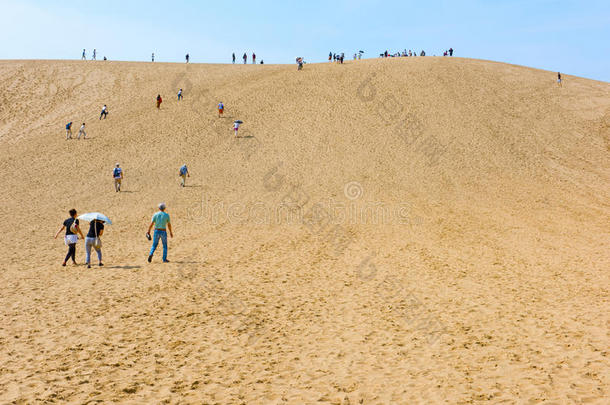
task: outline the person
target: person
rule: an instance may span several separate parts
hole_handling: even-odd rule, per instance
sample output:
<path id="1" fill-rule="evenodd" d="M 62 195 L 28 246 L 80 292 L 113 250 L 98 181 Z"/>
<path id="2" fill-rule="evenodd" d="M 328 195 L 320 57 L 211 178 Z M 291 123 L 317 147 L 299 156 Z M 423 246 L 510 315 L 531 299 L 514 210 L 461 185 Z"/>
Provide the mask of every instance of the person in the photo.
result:
<path id="1" fill-rule="evenodd" d="M 87 50 L 83 49 L 81 60 L 86 60 L 86 51 Z"/>
<path id="2" fill-rule="evenodd" d="M 102 117 L 103 116 L 105 120 L 108 114 L 108 110 L 106 105 L 104 105 L 101 111 L 100 118 L 99 118 L 101 121 Z"/>
<path id="3" fill-rule="evenodd" d="M 256 64 L 256 55 L 253 51 L 252 56 L 252 64 Z"/>
<path id="4" fill-rule="evenodd" d="M 162 102 L 162 98 L 161 97 L 159 93 L 156 99 L 156 105 L 157 109 L 160 109 L 160 106 Z"/>
<path id="5" fill-rule="evenodd" d="M 104 222 L 100 220 L 92 220 L 90 224 L 89 230 L 85 238 L 86 260 L 87 268 L 91 268 L 90 261 L 91 257 L 91 248 L 94 248 L 97 254 L 100 268 L 103 264 L 102 262 L 101 241 L 101 237 L 104 231 Z"/>
<path id="6" fill-rule="evenodd" d="M 79 226 L 79 221 L 80 220 L 76 219 L 77 212 L 75 209 L 71 209 L 69 212 L 70 217 L 64 221 L 62 226 L 56 234 L 54 238 L 56 239 L 61 232 L 66 229 L 64 240 L 65 243 L 68 247 L 68 252 L 61 266 L 66 266 L 67 261 L 71 258 L 74 265 L 77 264 L 75 259 L 76 251 L 76 244 L 78 240 L 79 233 L 82 239 L 84 238 Z"/>
<path id="7" fill-rule="evenodd" d="M 224 110 L 224 105 L 221 100 L 221 102 L 218 105 L 218 115 L 219 119 L 223 114 Z"/>
<path id="8" fill-rule="evenodd" d="M 236 58 L 234 51 L 232 54 L 232 64 L 235 64 Z"/>
<path id="9" fill-rule="evenodd" d="M 151 56 L 152 63 L 153 61 L 154 63 L 155 57 L 154 51 Z"/>
<path id="10" fill-rule="evenodd" d="M 244 62 L 242 63 L 246 64 L 247 62 L 247 55 L 245 52 L 243 55 L 243 60 Z"/>
<path id="11" fill-rule="evenodd" d="M 344 57 L 345 55 L 342 51 L 340 58 L 340 62 L 342 65 L 344 61 Z"/>
<path id="12" fill-rule="evenodd" d="M 153 243 L 148 258 L 149 264 L 152 260 L 153 255 L 158 245 L 160 238 L 163 246 L 163 262 L 168 264 L 167 256 L 168 250 L 166 229 L 169 229 L 170 235 L 173 239 L 173 234 L 169 214 L 165 213 L 166 207 L 165 203 L 161 203 L 158 205 L 159 211 L 155 214 L 153 216 L 146 235 L 149 240 L 151 239 L 150 232 L 154 225 Z"/>
<path id="13" fill-rule="evenodd" d="M 71 128 L 72 126 L 72 122 L 68 122 L 70 123 L 66 124 L 66 140 L 71 139 L 72 139 L 72 133 Z"/>
<path id="14" fill-rule="evenodd" d="M 96 49 L 94 49 L 92 56 L 92 60 L 96 60 Z"/>
<path id="15" fill-rule="evenodd" d="M 298 66 L 298 70 L 302 70 L 303 66 L 303 58 L 301 57 L 297 57 L 296 60 L 296 62 Z"/>
<path id="16" fill-rule="evenodd" d="M 235 121 L 234 124 L 234 131 L 235 137 L 238 137 L 238 131 L 241 124 L 237 121 Z"/>
<path id="17" fill-rule="evenodd" d="M 103 58 L 104 61 L 107 61 L 107 57 L 105 55 Z"/>
<path id="18" fill-rule="evenodd" d="M 453 56 L 453 52 L 454 52 L 453 48 L 450 48 L 449 51 L 449 56 Z"/>
<path id="19" fill-rule="evenodd" d="M 261 60 L 260 64 L 263 65 L 264 64 L 264 60 L 261 59 Z"/>
<path id="20" fill-rule="evenodd" d="M 84 122 L 83 122 L 79 130 L 77 137 L 77 139 L 80 139 L 81 135 L 83 136 L 83 139 L 86 139 L 85 124 Z"/>
<path id="21" fill-rule="evenodd" d="M 332 60 L 333 55 L 331 51 L 329 54 L 329 59 L 328 57 L 329 62 L 332 61 Z"/>
<path id="22" fill-rule="evenodd" d="M 190 175 L 187 167 L 186 164 L 182 164 L 184 165 L 180 167 L 179 171 L 179 175 L 181 178 L 181 187 L 185 187 L 185 181 L 187 176 L 190 177 Z"/>
<path id="23" fill-rule="evenodd" d="M 185 55 L 186 63 L 189 63 L 190 55 L 188 53 Z"/>
<path id="24" fill-rule="evenodd" d="M 113 175 L 115 188 L 115 192 L 120 192 L 122 179 L 123 179 L 123 172 L 121 168 L 119 163 L 116 163 L 115 167 L 113 170 Z"/>
<path id="25" fill-rule="evenodd" d="M 559 71 L 557 74 L 558 79 L 557 82 L 559 87 L 562 87 L 562 79 L 561 74 Z"/>
<path id="26" fill-rule="evenodd" d="M 182 89 L 179 89 L 178 96 L 178 101 L 181 101 L 183 97 L 182 94 Z"/>

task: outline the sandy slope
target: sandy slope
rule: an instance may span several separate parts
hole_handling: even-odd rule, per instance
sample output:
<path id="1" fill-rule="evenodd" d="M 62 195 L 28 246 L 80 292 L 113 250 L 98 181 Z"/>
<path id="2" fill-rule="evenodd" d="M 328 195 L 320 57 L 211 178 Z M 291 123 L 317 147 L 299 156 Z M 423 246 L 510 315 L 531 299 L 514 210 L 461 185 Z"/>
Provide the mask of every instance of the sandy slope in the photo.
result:
<path id="1" fill-rule="evenodd" d="M 555 73 L 484 61 L 428 57 L 308 66 L 300 73 L 292 66 L 240 66 L 98 62 L 0 61 L 1 235 L 3 248 L 0 284 L 0 403 L 367 403 L 604 403 L 610 394 L 609 276 L 610 84 L 569 77 L 561 90 L 554 83 Z M 51 239 L 72 206 L 81 212 L 102 211 L 115 221 L 104 236 L 105 268 L 86 269 L 82 241 L 77 250 L 80 266 L 60 267 L 65 251 L 62 241 Z M 159 201 L 166 201 L 177 234 L 170 242 L 170 264 L 147 263 L 146 226 Z M 86 122 L 90 139 L 66 141 L 63 128 L 67 121 Z M 125 169 L 124 193 L 114 193 L 110 171 L 116 161 Z M 192 174 L 186 189 L 178 187 L 177 169 L 186 162 Z M 242 138 L 232 138 L 231 121 L 243 119 Z M 227 118 L 216 117 L 215 104 L 224 101 Z M 160 112 L 153 107 L 157 92 L 165 97 Z M 101 105 L 108 104 L 110 117 L 99 122 Z M 174 94 L 182 86 L 185 100 L 178 104 Z"/>

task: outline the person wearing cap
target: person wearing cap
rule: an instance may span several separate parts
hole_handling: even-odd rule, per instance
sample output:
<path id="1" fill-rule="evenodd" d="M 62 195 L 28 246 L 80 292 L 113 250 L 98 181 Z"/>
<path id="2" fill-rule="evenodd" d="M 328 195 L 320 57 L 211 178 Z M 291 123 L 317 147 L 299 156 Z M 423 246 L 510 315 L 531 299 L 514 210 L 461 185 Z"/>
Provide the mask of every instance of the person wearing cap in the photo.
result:
<path id="1" fill-rule="evenodd" d="M 123 179 L 123 173 L 121 168 L 120 167 L 119 163 L 116 163 L 115 167 L 113 170 L 113 175 L 115 188 L 115 192 L 120 192 L 122 179 Z"/>
<path id="2" fill-rule="evenodd" d="M 179 175 L 181 178 L 181 186 L 184 187 L 185 187 L 185 180 L 187 176 L 190 177 L 190 175 L 187 167 L 186 164 L 182 164 L 184 165 L 179 169 Z"/>
<path id="3" fill-rule="evenodd" d="M 173 234 L 169 215 L 165 211 L 166 207 L 165 203 L 161 203 L 158 205 L 159 211 L 153 215 L 153 216 L 146 235 L 149 240 L 151 239 L 150 232 L 154 225 L 153 243 L 148 258 L 149 264 L 152 260 L 153 255 L 158 245 L 160 238 L 163 246 L 163 262 L 168 264 L 167 255 L 168 250 L 167 239 L 167 230 L 169 230 L 170 237 L 173 238 Z"/>

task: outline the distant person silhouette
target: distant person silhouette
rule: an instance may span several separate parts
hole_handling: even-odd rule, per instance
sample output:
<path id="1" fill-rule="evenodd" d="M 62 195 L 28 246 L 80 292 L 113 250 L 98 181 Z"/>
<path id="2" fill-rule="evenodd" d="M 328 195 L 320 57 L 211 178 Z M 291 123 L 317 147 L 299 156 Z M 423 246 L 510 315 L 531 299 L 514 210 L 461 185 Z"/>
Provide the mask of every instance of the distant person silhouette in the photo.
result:
<path id="1" fill-rule="evenodd" d="M 113 170 L 113 176 L 115 188 L 115 192 L 120 192 L 121 190 L 121 184 L 123 177 L 123 172 L 121 168 L 119 163 L 116 163 L 115 167 Z"/>
<path id="2" fill-rule="evenodd" d="M 93 52 L 92 56 L 92 60 L 96 60 L 96 49 L 94 49 Z"/>
<path id="3" fill-rule="evenodd" d="M 562 77 L 560 72 L 558 72 L 557 75 L 558 78 L 557 82 L 559 87 L 562 87 Z"/>
<path id="4" fill-rule="evenodd" d="M 85 124 L 84 122 L 83 122 L 79 130 L 77 137 L 77 139 L 80 139 L 81 135 L 83 136 L 83 139 L 86 139 Z"/>
<path id="5" fill-rule="evenodd" d="M 453 48 L 450 48 L 449 51 L 449 55 L 452 56 L 453 56 L 453 52 L 454 52 Z"/>
<path id="6" fill-rule="evenodd" d="M 224 110 L 224 105 L 221 101 L 218 105 L 218 115 L 219 119 L 223 114 Z"/>
<path id="7" fill-rule="evenodd" d="M 236 58 L 235 53 L 232 53 L 232 64 L 235 64 Z"/>
<path id="8" fill-rule="evenodd" d="M 151 56 L 151 61 L 154 62 L 155 60 L 155 55 L 153 52 Z"/>
<path id="9" fill-rule="evenodd" d="M 247 62 L 247 55 L 245 52 L 243 55 L 243 63 L 246 64 Z"/>
<path id="10" fill-rule="evenodd" d="M 102 118 L 103 116 L 105 120 L 108 114 L 108 110 L 106 105 L 104 105 L 101 111 L 99 119 L 101 120 Z"/>
<path id="11" fill-rule="evenodd" d="M 179 89 L 179 91 L 177 95 L 178 99 L 178 101 L 181 101 L 183 98 L 182 93 L 182 89 Z"/>
<path id="12" fill-rule="evenodd" d="M 156 108 L 159 109 L 160 109 L 160 106 L 162 102 L 162 98 L 161 98 L 160 94 L 159 94 L 156 99 Z"/>
<path id="13" fill-rule="evenodd" d="M 87 50 L 83 49 L 81 60 L 86 60 L 86 51 Z"/>
<path id="14" fill-rule="evenodd" d="M 71 139 L 72 139 L 72 133 L 71 128 L 72 126 L 72 122 L 68 122 L 70 123 L 66 124 L 66 140 Z"/>
<path id="15" fill-rule="evenodd" d="M 189 63 L 190 57 L 191 56 L 187 53 L 185 56 L 186 62 L 187 63 Z"/>
<path id="16" fill-rule="evenodd" d="M 252 56 L 252 64 L 256 64 L 256 55 L 253 51 Z"/>

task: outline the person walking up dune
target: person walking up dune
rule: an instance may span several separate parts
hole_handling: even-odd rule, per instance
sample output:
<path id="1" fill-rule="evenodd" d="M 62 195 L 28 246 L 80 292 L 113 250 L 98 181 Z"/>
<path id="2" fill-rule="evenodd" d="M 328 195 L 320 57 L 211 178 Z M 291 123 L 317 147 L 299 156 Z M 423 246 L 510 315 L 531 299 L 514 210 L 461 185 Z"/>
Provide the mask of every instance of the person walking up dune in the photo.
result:
<path id="1" fill-rule="evenodd" d="M 221 100 L 221 102 L 218 105 L 218 116 L 219 118 L 222 117 L 224 110 L 224 105 Z"/>
<path id="2" fill-rule="evenodd" d="M 83 240 L 84 238 L 79 226 L 79 221 L 80 220 L 76 219 L 77 212 L 75 209 L 71 209 L 69 212 L 70 217 L 64 221 L 62 226 L 56 234 L 54 238 L 56 239 L 61 232 L 66 229 L 64 240 L 65 243 L 68 247 L 68 252 L 61 266 L 66 266 L 67 260 L 72 259 L 74 265 L 77 264 L 75 260 L 76 250 L 76 246 L 78 239 L 78 233 L 81 237 Z"/>
<path id="3" fill-rule="evenodd" d="M 72 139 L 72 129 L 71 131 L 72 126 L 72 122 L 68 122 L 70 123 L 67 123 L 65 129 L 66 127 L 66 140 L 71 139 Z"/>
<path id="4" fill-rule="evenodd" d="M 89 230 L 85 238 L 86 260 L 87 268 L 91 268 L 90 262 L 91 256 L 91 249 L 94 248 L 97 254 L 98 258 L 99 266 L 103 266 L 102 260 L 101 241 L 101 237 L 104 231 L 104 222 L 96 219 L 90 222 Z"/>
<path id="5" fill-rule="evenodd" d="M 234 124 L 234 132 L 236 139 L 238 136 L 238 131 L 241 124 L 241 122 L 239 121 L 235 121 Z"/>
<path id="6" fill-rule="evenodd" d="M 78 141 L 80 138 L 82 134 L 84 140 L 85 138 L 86 140 L 85 124 L 84 122 L 83 122 L 79 130 L 77 137 Z"/>
<path id="7" fill-rule="evenodd" d="M 99 119 L 101 120 L 102 118 L 102 116 L 105 120 L 108 114 L 108 110 L 106 105 L 104 105 L 101 111 Z"/>
<path id="8" fill-rule="evenodd" d="M 558 72 L 557 75 L 558 78 L 557 82 L 559 87 L 562 87 L 562 77 L 560 72 Z"/>
<path id="9" fill-rule="evenodd" d="M 232 53 L 232 64 L 235 64 L 236 58 L 236 57 L 235 53 Z"/>
<path id="10" fill-rule="evenodd" d="M 179 171 L 179 175 L 181 178 L 181 187 L 185 187 L 185 185 L 186 177 L 190 177 L 190 173 L 189 172 L 186 164 L 182 164 L 184 165 L 180 167 Z"/>
<path id="11" fill-rule="evenodd" d="M 121 168 L 120 167 L 119 163 L 116 163 L 115 167 L 113 170 L 113 176 L 115 188 L 115 192 L 120 192 L 121 190 L 121 185 L 123 177 L 123 172 Z"/>
<path id="12" fill-rule="evenodd" d="M 83 49 L 81 60 L 86 60 L 86 51 L 87 50 Z"/>
<path id="13" fill-rule="evenodd" d="M 156 108 L 159 109 L 160 109 L 160 106 L 162 102 L 162 98 L 161 97 L 159 93 L 156 99 Z"/>
<path id="14" fill-rule="evenodd" d="M 182 93 L 182 89 L 179 89 L 179 91 L 177 95 L 178 99 L 178 101 L 181 101 L 183 98 Z"/>
<path id="15" fill-rule="evenodd" d="M 159 210 L 152 218 L 146 235 L 149 240 L 151 239 L 150 231 L 154 227 L 153 241 L 148 258 L 149 263 L 152 261 L 153 255 L 158 245 L 160 238 L 163 246 L 163 262 L 168 264 L 167 255 L 168 251 L 167 236 L 167 228 L 169 231 L 170 235 L 173 239 L 172 225 L 171 227 L 170 216 L 165 212 L 166 208 L 165 202 L 158 205 Z"/>
<path id="16" fill-rule="evenodd" d="M 96 50 L 95 48 L 93 51 L 92 58 L 92 60 L 96 60 L 96 53 L 97 55 Z"/>

